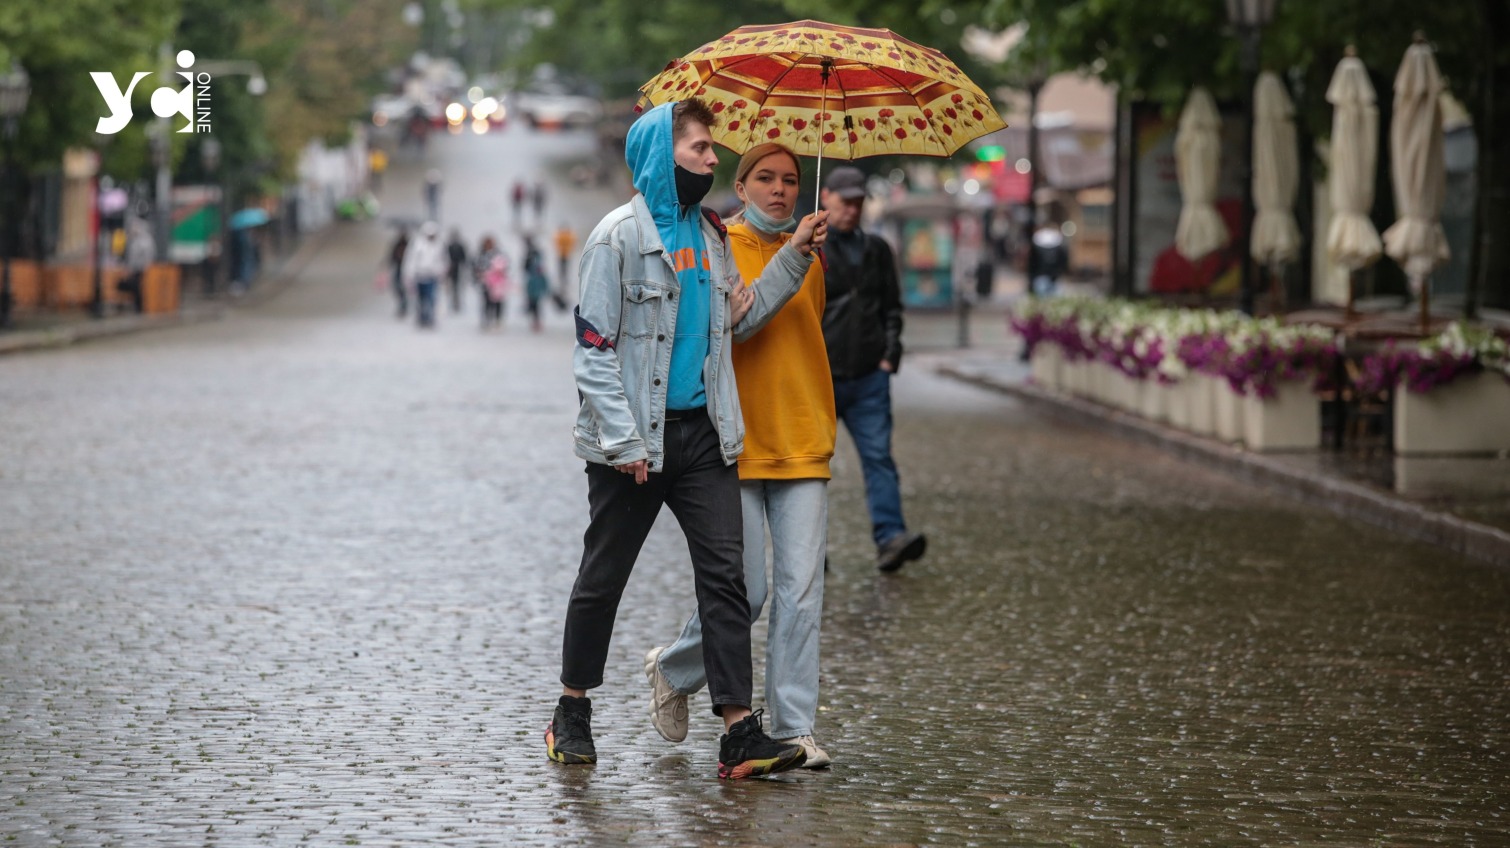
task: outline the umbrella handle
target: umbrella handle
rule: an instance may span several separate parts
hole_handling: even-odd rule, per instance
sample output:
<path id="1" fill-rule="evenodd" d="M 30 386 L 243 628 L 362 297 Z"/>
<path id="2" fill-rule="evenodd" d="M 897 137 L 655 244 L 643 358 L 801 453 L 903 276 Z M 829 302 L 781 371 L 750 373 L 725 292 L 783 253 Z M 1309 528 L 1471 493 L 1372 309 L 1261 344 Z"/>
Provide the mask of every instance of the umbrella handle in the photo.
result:
<path id="1" fill-rule="evenodd" d="M 815 178 L 815 200 L 814 213 L 815 215 L 821 210 L 821 177 L 823 157 L 823 128 L 828 119 L 826 113 L 826 98 L 832 63 L 830 59 L 825 58 L 821 65 L 821 76 L 823 84 L 818 131 L 818 149 Z"/>

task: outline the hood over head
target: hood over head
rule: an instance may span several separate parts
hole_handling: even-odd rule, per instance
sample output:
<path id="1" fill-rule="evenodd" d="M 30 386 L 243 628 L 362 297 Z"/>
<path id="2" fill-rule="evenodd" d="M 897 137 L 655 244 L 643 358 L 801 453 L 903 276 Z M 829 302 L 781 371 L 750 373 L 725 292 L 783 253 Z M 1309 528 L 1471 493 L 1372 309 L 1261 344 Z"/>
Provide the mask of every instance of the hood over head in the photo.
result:
<path id="1" fill-rule="evenodd" d="M 682 214 L 676 190 L 673 127 L 675 103 L 668 102 L 655 107 L 646 112 L 631 126 L 626 138 L 626 161 L 631 171 L 634 188 L 644 197 L 664 241 L 667 241 L 668 231 Z"/>

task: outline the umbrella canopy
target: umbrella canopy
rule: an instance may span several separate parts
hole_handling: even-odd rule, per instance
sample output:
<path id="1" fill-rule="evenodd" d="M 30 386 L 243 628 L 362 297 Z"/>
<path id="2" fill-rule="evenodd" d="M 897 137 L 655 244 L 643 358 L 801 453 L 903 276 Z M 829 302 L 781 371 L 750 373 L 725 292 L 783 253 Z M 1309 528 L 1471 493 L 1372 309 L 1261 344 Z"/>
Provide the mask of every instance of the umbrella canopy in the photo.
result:
<path id="1" fill-rule="evenodd" d="M 1334 261 L 1353 271 L 1370 265 L 1381 255 L 1382 243 L 1368 215 L 1373 201 L 1374 175 L 1377 159 L 1377 132 L 1378 120 L 1375 92 L 1364 64 L 1351 53 L 1338 64 L 1325 97 L 1335 107 L 1330 150 L 1330 195 L 1334 213 L 1327 237 L 1328 253 Z"/>
<path id="2" fill-rule="evenodd" d="M 1279 77 L 1272 72 L 1265 72 L 1259 76 L 1254 95 L 1254 145 L 1253 192 L 1256 212 L 1251 237 L 1250 251 L 1255 260 L 1271 267 L 1285 264 L 1295 259 L 1300 252 L 1301 238 L 1293 211 L 1298 185 L 1298 157 L 1293 105 Z"/>
<path id="3" fill-rule="evenodd" d="M 270 219 L 266 211 L 256 207 L 246 207 L 232 214 L 228 223 L 229 229 L 243 229 L 267 224 Z"/>
<path id="4" fill-rule="evenodd" d="M 1183 201 L 1175 238 L 1176 250 L 1187 259 L 1197 260 L 1226 245 L 1230 235 L 1214 205 L 1219 177 L 1221 120 L 1209 91 L 1198 87 L 1193 90 L 1180 116 L 1175 145 L 1177 177 Z"/>
<path id="5" fill-rule="evenodd" d="M 1409 47 L 1395 79 L 1393 111 L 1390 132 L 1392 179 L 1400 219 L 1384 233 L 1384 244 L 1389 255 L 1399 261 L 1411 278 L 1419 281 L 1451 256 L 1440 220 L 1445 194 L 1444 129 L 1439 99 L 1443 89 L 1443 83 L 1430 46 L 1423 39 Z"/>
<path id="6" fill-rule="evenodd" d="M 800 155 L 817 155 L 848 160 L 886 154 L 949 156 L 973 138 L 1006 126 L 984 92 L 939 51 L 916 44 L 885 29 L 853 28 L 807 20 L 784 24 L 741 27 L 673 62 L 640 89 L 653 104 L 698 97 L 704 99 L 719 118 L 713 140 L 739 154 L 765 141 L 779 142 Z"/>

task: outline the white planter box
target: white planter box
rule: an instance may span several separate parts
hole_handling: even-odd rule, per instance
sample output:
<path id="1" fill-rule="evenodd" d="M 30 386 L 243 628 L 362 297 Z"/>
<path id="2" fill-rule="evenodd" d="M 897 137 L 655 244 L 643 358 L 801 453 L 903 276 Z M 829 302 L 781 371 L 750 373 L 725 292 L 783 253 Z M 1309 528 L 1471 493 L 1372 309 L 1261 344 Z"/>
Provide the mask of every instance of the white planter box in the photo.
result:
<path id="1" fill-rule="evenodd" d="M 1195 390 L 1188 376 L 1184 381 L 1164 387 L 1165 393 L 1165 410 L 1167 423 L 1176 428 L 1187 431 L 1191 429 L 1191 409 Z"/>
<path id="2" fill-rule="evenodd" d="M 1077 397 L 1088 397 L 1089 364 L 1082 360 L 1066 360 L 1062 364 L 1060 370 L 1061 389 L 1067 393 Z"/>
<path id="3" fill-rule="evenodd" d="M 1106 366 L 1098 361 L 1094 361 L 1088 364 L 1088 397 L 1098 403 L 1110 405 L 1112 393 L 1111 377 Z"/>
<path id="4" fill-rule="evenodd" d="M 1174 388 L 1161 383 L 1155 376 L 1138 382 L 1139 415 L 1148 420 L 1160 423 L 1167 423 L 1170 419 L 1170 410 L 1175 397 Z"/>
<path id="5" fill-rule="evenodd" d="M 1187 397 L 1189 404 L 1188 418 L 1190 431 L 1198 435 L 1209 436 L 1216 434 L 1215 412 L 1217 391 L 1228 391 L 1224 382 L 1208 375 L 1199 373 L 1192 373 L 1188 381 L 1189 389 Z"/>
<path id="6" fill-rule="evenodd" d="M 1401 386 L 1394 395 L 1394 444 L 1396 452 L 1402 454 L 1449 453 L 1484 453 L 1510 450 L 1510 385 L 1500 374 L 1486 372 L 1460 378 L 1420 395 Z"/>
<path id="7" fill-rule="evenodd" d="M 1030 362 L 1032 379 L 1039 387 L 1051 391 L 1062 391 L 1061 370 L 1064 364 L 1064 355 L 1058 345 L 1046 342 L 1041 342 L 1034 347 Z"/>
<path id="8" fill-rule="evenodd" d="M 1255 451 L 1306 450 L 1319 448 L 1321 437 L 1319 400 L 1304 381 L 1288 381 L 1278 384 L 1276 396 L 1265 399 L 1250 395 L 1242 398 L 1243 440 L 1249 449 Z"/>
<path id="9" fill-rule="evenodd" d="M 1139 382 L 1127 376 L 1112 365 L 1102 365 L 1106 375 L 1105 383 L 1108 393 L 1108 403 L 1118 409 L 1136 414 L 1140 404 L 1140 389 Z"/>
<path id="10" fill-rule="evenodd" d="M 1242 411 L 1244 396 L 1235 393 L 1227 381 L 1217 378 L 1214 390 L 1214 435 L 1221 441 L 1234 444 L 1242 441 L 1244 437 L 1244 427 Z"/>
<path id="11" fill-rule="evenodd" d="M 1107 376 L 1103 365 L 1096 361 L 1089 361 L 1086 365 L 1085 397 L 1097 403 L 1107 403 L 1108 392 L 1107 383 Z"/>

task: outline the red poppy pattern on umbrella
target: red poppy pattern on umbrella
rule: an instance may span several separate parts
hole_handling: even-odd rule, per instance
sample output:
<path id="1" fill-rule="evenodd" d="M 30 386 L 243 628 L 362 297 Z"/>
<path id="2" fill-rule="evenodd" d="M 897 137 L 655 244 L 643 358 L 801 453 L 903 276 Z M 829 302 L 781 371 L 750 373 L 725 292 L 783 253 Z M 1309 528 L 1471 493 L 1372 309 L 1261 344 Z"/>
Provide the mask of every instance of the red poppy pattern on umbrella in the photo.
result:
<path id="1" fill-rule="evenodd" d="M 653 103 L 684 100 L 696 95 L 708 103 L 720 121 L 713 131 L 714 140 L 738 153 L 765 141 L 779 141 L 800 154 L 849 159 L 888 154 L 949 156 L 971 139 L 1005 126 L 987 96 L 940 52 L 913 43 L 886 30 L 850 28 L 806 21 L 792 24 L 744 27 L 672 63 L 640 90 Z M 825 100 L 822 69 L 825 60 L 831 64 Z"/>

